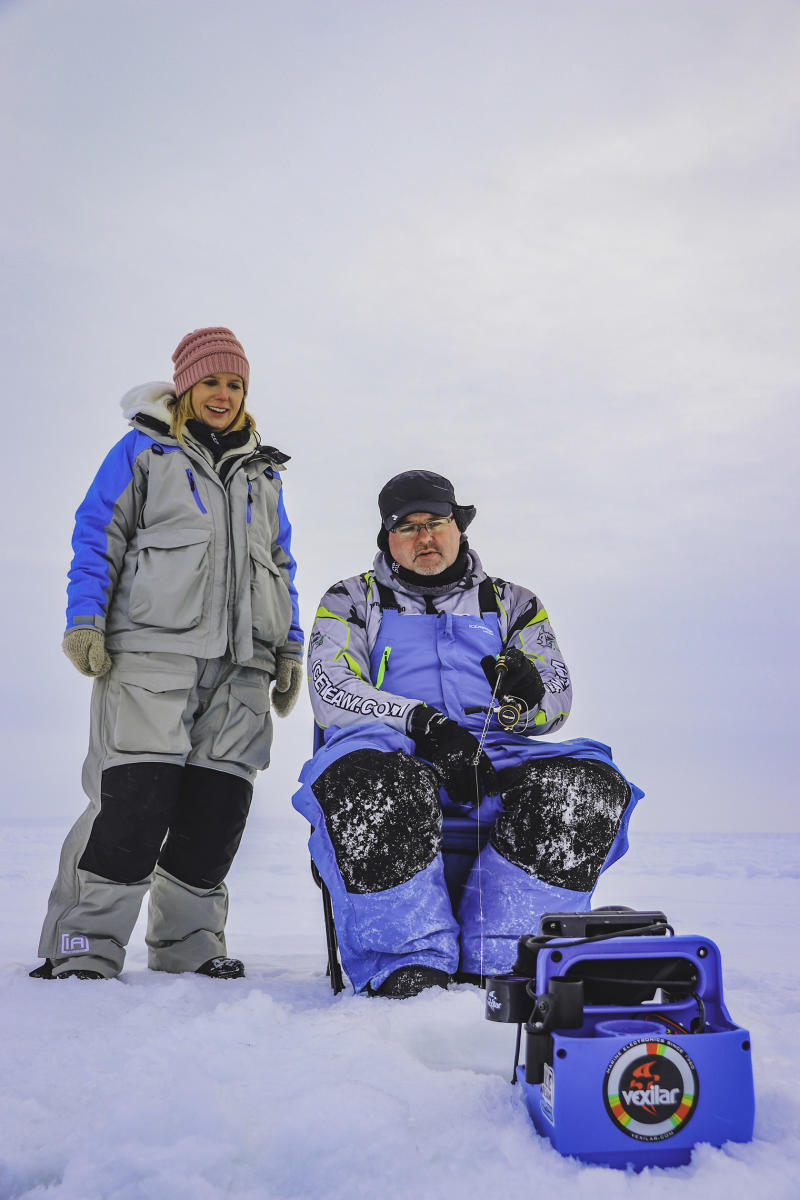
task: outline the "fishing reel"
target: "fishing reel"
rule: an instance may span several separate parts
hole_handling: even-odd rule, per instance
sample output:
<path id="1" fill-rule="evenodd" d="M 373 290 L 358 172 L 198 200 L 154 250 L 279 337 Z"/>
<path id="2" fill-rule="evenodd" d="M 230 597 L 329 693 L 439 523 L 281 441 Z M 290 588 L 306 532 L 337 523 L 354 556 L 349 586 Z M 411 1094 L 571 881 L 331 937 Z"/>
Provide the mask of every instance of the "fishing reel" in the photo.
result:
<path id="1" fill-rule="evenodd" d="M 503 695 L 501 690 L 508 671 L 505 655 L 501 654 L 497 659 L 497 671 L 493 699 L 497 698 L 497 704 L 493 711 L 499 725 L 506 731 L 512 731 L 523 732 L 527 729 L 529 716 L 529 708 L 522 699 L 511 695 Z"/>
<path id="2" fill-rule="evenodd" d="M 498 700 L 493 700 L 488 707 L 482 706 L 465 708 L 465 714 L 481 713 L 485 714 L 485 720 L 481 738 L 482 747 L 493 716 L 503 730 L 524 733 L 528 728 L 530 717 L 530 711 L 524 701 L 517 697 L 507 695 Z"/>
<path id="3" fill-rule="evenodd" d="M 524 700 L 519 697 L 502 693 L 502 687 L 509 670 L 505 655 L 499 655 L 496 660 L 496 675 L 491 697 L 488 707 L 481 706 L 465 708 L 465 714 L 485 713 L 485 719 L 475 760 L 476 764 L 483 748 L 492 718 L 495 717 L 500 727 L 507 732 L 523 733 L 527 730 L 530 718 L 530 709 Z"/>
<path id="4" fill-rule="evenodd" d="M 503 696 L 494 711 L 498 724 L 506 731 L 523 731 L 527 729 L 529 714 L 529 710 L 521 699 L 511 696 Z"/>

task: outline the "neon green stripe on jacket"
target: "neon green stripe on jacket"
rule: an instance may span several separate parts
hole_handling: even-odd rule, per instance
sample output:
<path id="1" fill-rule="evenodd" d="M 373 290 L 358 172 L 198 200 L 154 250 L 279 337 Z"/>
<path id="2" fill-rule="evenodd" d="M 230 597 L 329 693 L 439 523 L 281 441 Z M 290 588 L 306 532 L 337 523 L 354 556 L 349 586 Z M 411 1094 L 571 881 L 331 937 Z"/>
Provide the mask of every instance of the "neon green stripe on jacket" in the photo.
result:
<path id="1" fill-rule="evenodd" d="M 343 658 L 349 667 L 360 680 L 362 677 L 362 670 L 360 665 L 356 659 L 347 651 L 350 637 L 350 628 L 349 624 L 345 618 L 320 605 L 315 615 L 315 621 L 320 618 L 326 618 L 333 619 L 342 623 L 347 630 L 345 646 L 338 649 L 334 657 L 333 661 Z"/>

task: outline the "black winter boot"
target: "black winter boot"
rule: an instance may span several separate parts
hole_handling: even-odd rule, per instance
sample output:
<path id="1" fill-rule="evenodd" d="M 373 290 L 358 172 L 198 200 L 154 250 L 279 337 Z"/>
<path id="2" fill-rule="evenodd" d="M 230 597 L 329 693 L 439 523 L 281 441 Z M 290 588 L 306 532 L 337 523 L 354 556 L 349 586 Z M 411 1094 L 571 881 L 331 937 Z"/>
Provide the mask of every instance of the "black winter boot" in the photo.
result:
<path id="1" fill-rule="evenodd" d="M 41 964 L 29 972 L 29 978 L 44 979 L 49 980 L 53 978 L 53 966 L 52 961 L 48 958 Z"/>
<path id="2" fill-rule="evenodd" d="M 486 977 L 478 973 L 469 972 L 458 970 L 453 978 L 455 983 L 464 983 L 473 985 L 482 988 L 486 986 Z"/>
<path id="3" fill-rule="evenodd" d="M 58 979 L 76 978 L 84 980 L 106 979 L 101 973 L 87 969 L 73 969 L 58 975 L 53 975 L 53 964 L 50 959 L 46 959 L 40 966 L 29 972 L 29 977 L 49 980 Z"/>
<path id="4" fill-rule="evenodd" d="M 446 989 L 450 978 L 447 973 L 424 965 L 410 965 L 402 967 L 391 973 L 377 989 L 370 989 L 370 994 L 399 999 L 412 997 L 427 989 L 435 987 Z"/>
<path id="5" fill-rule="evenodd" d="M 235 979 L 245 977 L 245 969 L 243 961 L 226 957 L 214 957 L 203 964 L 194 972 L 215 979 Z"/>

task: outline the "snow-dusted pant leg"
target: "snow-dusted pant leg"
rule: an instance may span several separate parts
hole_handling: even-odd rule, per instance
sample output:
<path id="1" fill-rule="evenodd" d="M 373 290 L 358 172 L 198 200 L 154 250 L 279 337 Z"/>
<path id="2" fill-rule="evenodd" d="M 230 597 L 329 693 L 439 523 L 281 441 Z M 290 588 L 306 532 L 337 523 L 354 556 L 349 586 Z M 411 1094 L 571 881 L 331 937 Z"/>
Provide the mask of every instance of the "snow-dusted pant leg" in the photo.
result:
<path id="1" fill-rule="evenodd" d="M 607 861 L 631 799 L 631 787 L 610 762 L 567 756 L 534 759 L 500 771 L 503 809 L 495 821 L 489 843 L 479 855 L 468 880 L 458 913 L 462 932 L 461 969 L 482 974 L 510 971 L 515 960 L 518 937 L 537 932 L 541 914 L 551 911 L 584 911 L 589 908 L 596 883 Z"/>
<path id="2" fill-rule="evenodd" d="M 438 793 L 430 768 L 407 753 L 364 748 L 340 757 L 294 798 L 294 804 L 315 826 L 310 843 L 315 862 L 331 894 L 339 946 L 344 968 L 356 991 L 379 986 L 391 972 L 404 965 L 423 964 L 452 974 L 458 962 L 458 931 L 445 881 L 441 852 L 441 810 Z"/>
<path id="3" fill-rule="evenodd" d="M 537 932 L 542 914 L 549 912 L 580 912 L 589 909 L 592 892 L 575 891 L 546 884 L 503 858 L 489 842 L 479 854 L 463 892 L 458 916 L 461 927 L 461 952 L 460 969 L 467 973 L 484 975 L 510 972 L 513 966 L 520 936 Z"/>

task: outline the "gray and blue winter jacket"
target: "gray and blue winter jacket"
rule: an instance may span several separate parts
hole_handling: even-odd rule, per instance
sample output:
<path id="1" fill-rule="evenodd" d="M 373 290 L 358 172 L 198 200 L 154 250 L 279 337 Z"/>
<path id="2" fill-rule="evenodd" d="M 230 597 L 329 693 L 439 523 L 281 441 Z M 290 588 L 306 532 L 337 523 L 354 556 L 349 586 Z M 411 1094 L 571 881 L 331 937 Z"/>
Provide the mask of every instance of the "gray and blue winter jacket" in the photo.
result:
<path id="1" fill-rule="evenodd" d="M 530 716 L 527 735 L 551 734 L 564 724 L 570 711 L 572 691 L 570 676 L 544 606 L 531 591 L 518 585 L 487 576 L 476 553 L 470 549 L 468 571 L 456 585 L 439 591 L 432 576 L 429 597 L 392 574 L 382 552 L 376 556 L 372 570 L 336 583 L 321 599 L 310 638 L 308 665 L 312 707 L 317 725 L 329 731 L 377 720 L 404 734 L 410 713 L 420 703 L 434 704 L 454 719 L 480 730 L 484 717 L 474 709 L 488 704 L 492 693 L 479 666 L 481 655 L 516 646 L 537 666 L 546 690 L 538 709 Z M 386 634 L 386 605 L 381 594 L 391 597 L 393 611 L 412 632 L 413 650 L 393 646 Z M 429 623 L 419 622 L 419 638 L 413 638 L 414 617 L 427 614 L 439 617 L 430 631 Z M 494 612 L 491 623 L 481 619 L 488 606 Z M 476 706 L 465 720 L 464 701 Z M 391 685 L 401 679 L 404 689 L 398 693 Z M 401 654 L 414 661 L 398 662 Z"/>
<path id="2" fill-rule="evenodd" d="M 171 435 L 166 401 L 174 394 L 168 384 L 148 384 L 127 393 L 121 404 L 132 428 L 108 453 L 77 512 L 68 589 L 67 630 L 90 626 L 104 632 L 108 651 L 161 651 L 214 659 L 228 652 L 234 662 L 256 666 L 273 673 L 277 653 L 302 659 L 303 645 L 294 580 L 296 564 L 291 552 L 291 529 L 284 506 L 280 471 L 287 460 L 277 450 L 261 447 L 254 433 L 245 445 L 226 451 L 215 465 L 211 452 L 185 430 L 183 444 Z"/>

